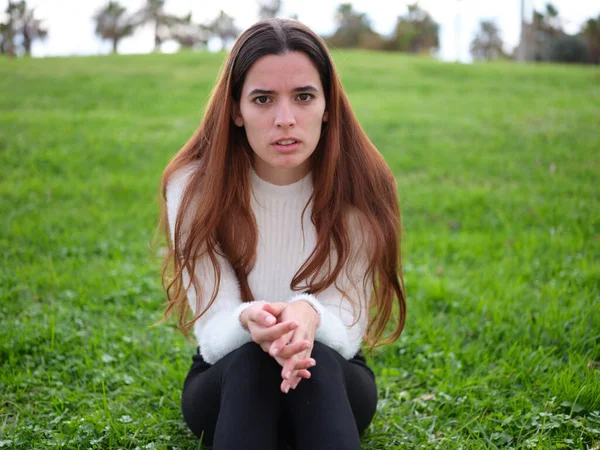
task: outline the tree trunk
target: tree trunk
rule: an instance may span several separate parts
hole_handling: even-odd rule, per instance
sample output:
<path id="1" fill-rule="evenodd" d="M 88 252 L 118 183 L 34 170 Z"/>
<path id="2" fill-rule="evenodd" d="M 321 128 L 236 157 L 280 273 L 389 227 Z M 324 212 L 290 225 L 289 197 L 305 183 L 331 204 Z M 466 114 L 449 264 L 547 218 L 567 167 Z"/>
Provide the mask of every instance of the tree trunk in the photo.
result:
<path id="1" fill-rule="evenodd" d="M 31 56 L 31 52 L 32 40 L 26 28 L 25 28 L 23 32 L 23 45 L 25 52 L 26 57 L 27 56 Z"/>
<path id="2" fill-rule="evenodd" d="M 119 39 L 115 38 L 113 40 L 113 44 L 112 53 L 114 54 L 118 53 L 117 51 L 118 43 Z"/>
<path id="3" fill-rule="evenodd" d="M 158 20 L 155 20 L 154 41 L 154 52 L 159 52 L 160 48 L 160 44 L 161 44 L 159 36 L 158 37 L 159 24 Z"/>

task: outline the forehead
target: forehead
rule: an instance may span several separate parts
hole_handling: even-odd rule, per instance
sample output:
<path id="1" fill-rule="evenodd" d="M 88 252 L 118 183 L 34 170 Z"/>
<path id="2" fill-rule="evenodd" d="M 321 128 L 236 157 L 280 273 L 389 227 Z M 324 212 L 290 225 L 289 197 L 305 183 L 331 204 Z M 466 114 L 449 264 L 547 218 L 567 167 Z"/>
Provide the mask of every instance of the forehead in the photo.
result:
<path id="1" fill-rule="evenodd" d="M 250 68 L 246 76 L 243 88 L 244 93 L 254 89 L 258 89 L 273 90 L 279 92 L 290 90 L 290 91 L 299 86 L 312 85 L 322 91 L 322 87 L 318 70 L 309 57 L 304 52 L 289 52 L 282 55 L 267 55 L 258 59 Z"/>

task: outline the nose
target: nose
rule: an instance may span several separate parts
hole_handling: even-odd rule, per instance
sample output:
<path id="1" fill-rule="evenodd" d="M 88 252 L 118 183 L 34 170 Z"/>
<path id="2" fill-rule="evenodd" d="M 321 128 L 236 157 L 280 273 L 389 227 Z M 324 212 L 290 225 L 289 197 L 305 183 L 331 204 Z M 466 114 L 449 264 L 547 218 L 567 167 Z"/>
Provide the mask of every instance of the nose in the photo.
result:
<path id="1" fill-rule="evenodd" d="M 285 101 L 281 101 L 276 110 L 275 125 L 280 128 L 286 128 L 293 127 L 296 122 L 294 113 L 291 105 Z"/>

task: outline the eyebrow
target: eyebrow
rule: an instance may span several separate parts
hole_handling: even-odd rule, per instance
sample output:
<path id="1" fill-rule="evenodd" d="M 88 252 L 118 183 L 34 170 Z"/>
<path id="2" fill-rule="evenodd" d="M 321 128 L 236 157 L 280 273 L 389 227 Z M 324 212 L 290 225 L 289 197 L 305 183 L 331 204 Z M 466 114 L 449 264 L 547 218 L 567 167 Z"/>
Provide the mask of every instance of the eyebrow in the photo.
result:
<path id="1" fill-rule="evenodd" d="M 292 90 L 292 92 L 318 92 L 317 88 L 311 85 L 307 85 L 305 86 L 297 87 Z M 262 95 L 272 95 L 277 93 L 273 90 L 255 89 L 248 94 L 249 97 L 255 95 L 259 94 Z"/>

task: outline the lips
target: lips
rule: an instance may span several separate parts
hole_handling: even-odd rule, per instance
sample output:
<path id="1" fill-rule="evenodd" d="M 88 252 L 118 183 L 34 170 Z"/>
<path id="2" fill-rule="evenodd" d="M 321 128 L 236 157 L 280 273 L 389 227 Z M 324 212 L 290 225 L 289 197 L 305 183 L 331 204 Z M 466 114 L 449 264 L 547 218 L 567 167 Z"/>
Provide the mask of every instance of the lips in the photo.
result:
<path id="1" fill-rule="evenodd" d="M 275 149 L 278 153 L 287 154 L 295 152 L 300 146 L 300 141 L 295 138 L 291 137 L 286 137 L 275 141 L 271 144 Z"/>
<path id="2" fill-rule="evenodd" d="M 296 138 L 292 136 L 287 136 L 276 140 L 270 143 L 274 145 L 278 145 L 282 146 L 295 144 L 301 142 Z"/>

